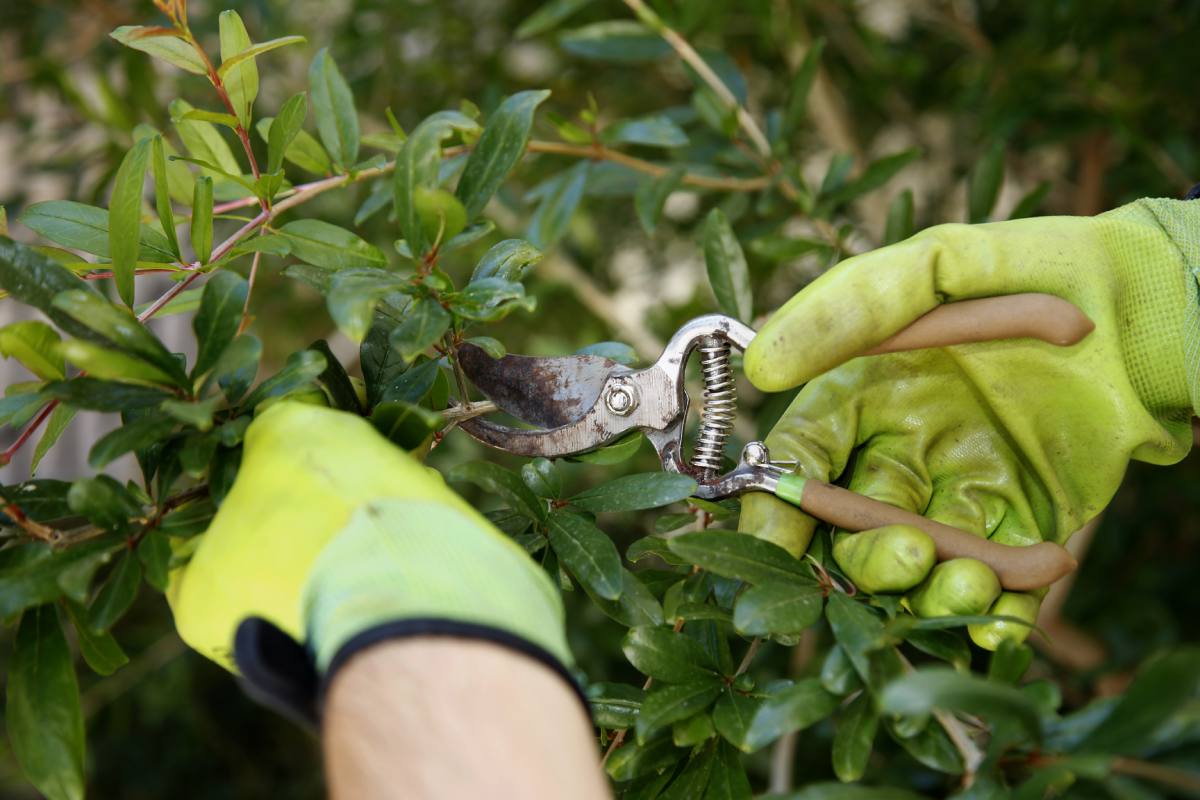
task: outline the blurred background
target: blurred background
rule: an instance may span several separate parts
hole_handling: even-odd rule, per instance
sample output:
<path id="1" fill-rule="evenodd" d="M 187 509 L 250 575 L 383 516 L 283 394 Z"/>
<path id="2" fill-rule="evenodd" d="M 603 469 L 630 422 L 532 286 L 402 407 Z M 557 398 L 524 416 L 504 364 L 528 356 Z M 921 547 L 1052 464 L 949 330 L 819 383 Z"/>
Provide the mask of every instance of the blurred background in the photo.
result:
<path id="1" fill-rule="evenodd" d="M 781 103 L 795 69 L 815 40 L 826 41 L 799 156 L 805 178 L 818 185 L 836 158 L 858 163 L 911 147 L 922 153 L 893 180 L 845 211 L 842 256 L 882 242 L 890 206 L 910 190 L 916 227 L 968 219 L 967 177 L 989 154 L 1002 153 L 1003 183 L 992 217 L 1003 220 L 1023 199 L 1038 198 L 1037 214 L 1093 214 L 1142 196 L 1181 197 L 1200 177 L 1200 46 L 1200 3 L 1180 0 L 739 0 L 665 0 L 654 3 L 697 47 L 724 51 L 754 113 Z M 192 29 L 216 50 L 217 13 L 235 7 L 256 41 L 298 32 L 309 42 L 260 59 L 259 115 L 271 114 L 285 98 L 305 87 L 307 65 L 318 48 L 328 45 L 355 92 L 364 132 L 386 131 L 385 107 L 408 129 L 432 112 L 470 100 L 487 112 L 502 96 L 524 88 L 552 88 L 548 109 L 569 120 L 593 100 L 603 120 L 689 104 L 693 84 L 673 57 L 646 64 L 586 59 L 561 46 L 557 33 L 517 40 L 514 32 L 542 0 L 191 0 Z M 168 128 L 167 103 L 177 97 L 211 107 L 208 84 L 119 45 L 106 35 L 120 24 L 158 24 L 150 0 L 37 0 L 7 4 L 0 19 L 0 196 L 15 239 L 34 240 L 15 220 L 28 203 L 65 198 L 104 206 L 113 174 L 139 123 Z M 144 592 L 137 608 L 116 631 L 133 663 L 108 679 L 82 674 L 93 797 L 321 797 L 322 787 L 316 741 L 244 699 L 228 674 L 186 650 L 174 635 L 162 598 Z M 515 352 L 562 353 L 594 341 L 617 338 L 649 357 L 683 319 L 712 309 L 696 235 L 703 205 L 695 194 L 677 193 L 667 201 L 664 223 L 650 236 L 637 223 L 629 184 L 594 179 L 565 236 L 529 283 L 540 304 L 536 317 L 510 317 L 500 338 Z M 1171 469 L 1135 467 L 1102 523 L 1062 613 L 1099 647 L 1090 659 L 1048 658 L 1035 669 L 1058 680 L 1069 706 L 1083 705 L 1160 646 L 1199 639 L 1200 599 L 1194 580 L 1200 519 L 1200 465 L 1194 457 Z M 267 262 L 254 322 L 276 359 L 323 336 L 353 368 L 355 347 L 337 338 L 320 297 Z M 765 212 L 734 196 L 724 202 L 750 256 L 758 309 L 772 309 L 834 261 L 828 252 L 798 252 L 754 227 Z M 40 478 L 86 475 L 86 447 L 110 421 L 86 414 L 40 465 Z M 573 644 L 592 679 L 623 677 L 611 640 L 622 632 L 600 621 Z M 322 195 L 309 214 L 350 228 L 369 187 Z M 533 206 L 509 186 L 496 216 L 516 236 L 528 220 Z M 813 775 L 828 775 L 828 731 L 816 728 L 800 750 Z M 629 15 L 615 0 L 594 0 L 569 19 L 567 28 Z M 29 797 L 5 742 L 0 740 L 0 797 Z M 380 213 L 355 230 L 389 252 L 396 228 Z M 185 350 L 191 338 L 188 318 L 176 315 L 157 322 L 168 344 Z M 758 431 L 767 429 L 788 398 L 756 398 Z M 453 434 L 434 456 L 450 464 L 475 451 Z M 615 535 L 626 542 L 645 532 L 643 520 L 627 514 Z M 0 469 L 3 484 L 28 478 L 28 460 Z M 543 155 L 528 166 L 529 186 L 552 166 Z M 801 220 L 784 231 L 799 240 L 811 232 Z M 16 320 L 14 304 L 0 304 L 0 323 Z M 1192 763 L 1198 752 L 1185 739 L 1179 762 Z M 4 385 L 25 378 L 4 364 Z M 586 467 L 572 478 L 586 484 Z M 555 138 L 546 126 L 533 135 Z"/>

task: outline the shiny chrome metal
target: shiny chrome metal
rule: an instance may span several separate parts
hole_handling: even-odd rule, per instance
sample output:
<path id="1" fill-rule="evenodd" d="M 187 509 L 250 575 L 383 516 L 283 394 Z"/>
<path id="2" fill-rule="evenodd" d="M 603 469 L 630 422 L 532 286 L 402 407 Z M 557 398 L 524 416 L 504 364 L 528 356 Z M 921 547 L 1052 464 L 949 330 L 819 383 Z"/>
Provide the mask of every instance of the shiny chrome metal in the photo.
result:
<path id="1" fill-rule="evenodd" d="M 701 357 L 701 372 L 704 386 L 700 425 L 690 464 L 701 476 L 708 477 L 720 470 L 723 462 L 724 447 L 733 429 L 736 416 L 736 385 L 730 363 L 730 342 L 722 337 L 714 335 L 705 337 L 698 347 Z"/>

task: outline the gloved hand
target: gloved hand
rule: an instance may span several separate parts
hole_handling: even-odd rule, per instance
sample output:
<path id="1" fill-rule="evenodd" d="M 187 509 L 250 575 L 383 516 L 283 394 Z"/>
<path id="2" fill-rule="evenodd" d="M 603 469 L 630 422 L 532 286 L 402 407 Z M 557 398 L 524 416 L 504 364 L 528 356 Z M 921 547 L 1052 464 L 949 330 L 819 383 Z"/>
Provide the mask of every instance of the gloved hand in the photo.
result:
<path id="1" fill-rule="evenodd" d="M 1051 217 L 972 226 L 946 225 L 930 228 L 907 241 L 843 261 L 794 297 L 765 325 L 745 354 L 746 375 L 760 390 L 778 391 L 806 384 L 766 441 L 774 458 L 797 459 L 804 475 L 824 480 L 846 479 L 854 491 L 1006 544 L 1062 541 L 1103 509 L 1115 492 L 1130 459 L 1165 465 L 1180 460 L 1191 446 L 1190 418 L 1197 407 L 1200 327 L 1195 271 L 1200 269 L 1200 202 L 1144 199 L 1094 218 Z M 1095 322 L 1095 330 L 1076 346 L 1059 347 L 1034 340 L 991 342 L 890 355 L 854 358 L 945 301 L 1040 291 L 1070 300 Z M 740 528 L 800 554 L 808 548 L 816 521 L 768 494 L 751 494 L 744 499 Z M 891 579 L 912 568 L 911 530 L 876 537 L 878 550 L 866 559 L 867 548 L 834 547 L 852 581 L 904 589 Z M 972 566 L 945 562 L 951 569 L 929 577 L 943 586 L 990 582 Z M 954 606 L 937 601 L 938 587 L 926 585 L 913 594 L 925 608 Z M 995 648 L 997 631 L 972 628 L 975 641 Z M 1030 605 L 1007 594 L 996 600 L 1010 610 Z M 991 604 L 996 591 L 974 592 Z M 902 583 L 920 580 L 927 565 Z"/>
<path id="2" fill-rule="evenodd" d="M 561 598 L 547 576 L 516 543 L 503 535 L 446 486 L 440 476 L 388 442 L 361 417 L 307 404 L 281 402 L 264 411 L 247 429 L 243 459 L 237 479 L 187 565 L 173 573 L 168 595 L 180 635 L 189 645 L 228 668 L 239 669 L 261 699 L 313 719 L 312 693 L 356 650 L 380 639 L 412 635 L 449 635 L 492 640 L 535 656 L 563 674 L 571 659 L 566 643 Z M 289 640 L 304 642 L 306 652 Z"/>

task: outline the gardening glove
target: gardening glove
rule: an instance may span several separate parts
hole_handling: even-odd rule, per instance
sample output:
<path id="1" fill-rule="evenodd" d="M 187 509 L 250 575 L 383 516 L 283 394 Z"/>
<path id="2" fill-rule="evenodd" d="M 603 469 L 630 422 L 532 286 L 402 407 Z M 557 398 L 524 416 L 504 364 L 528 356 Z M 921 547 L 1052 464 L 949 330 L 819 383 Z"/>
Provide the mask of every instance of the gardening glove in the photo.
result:
<path id="1" fill-rule="evenodd" d="M 503 535 L 446 486 L 439 475 L 387 441 L 364 418 L 308 404 L 281 402 L 264 411 L 248 428 L 239 475 L 188 564 L 173 573 L 168 595 L 180 635 L 189 645 L 231 670 L 239 670 L 252 694 L 280 710 L 313 722 L 323 688 L 351 655 L 379 640 L 409 636 L 441 635 L 491 640 L 533 656 L 569 679 L 562 601 L 548 577 L 515 542 Z"/>
<path id="2" fill-rule="evenodd" d="M 747 377 L 764 392 L 805 385 L 766 440 L 773 458 L 796 459 L 804 476 L 844 482 L 851 490 L 1005 544 L 1025 545 L 1048 539 L 1061 543 L 1109 503 L 1131 458 L 1160 465 L 1178 462 L 1191 447 L 1190 418 L 1200 398 L 1200 312 L 1196 276 L 1200 269 L 1200 203 L 1147 198 L 1094 218 L 1052 217 L 978 225 L 937 225 L 901 243 L 848 259 L 817 279 L 779 310 L 752 342 L 744 357 Z M 944 302 L 1025 292 L 1049 293 L 1071 301 L 1095 323 L 1095 330 L 1074 346 L 1062 347 L 1031 339 L 989 342 L 886 355 L 855 358 Z M 862 534 L 835 536 L 834 556 L 850 578 L 868 591 L 904 591 L 925 578 L 934 558 L 915 528 L 891 526 Z M 1000 594 L 993 574 L 968 558 L 939 566 L 907 599 L 919 613 L 982 613 L 1001 601 L 1008 611 L 1029 606 L 1022 598 Z M 768 494 L 750 494 L 744 500 L 740 528 L 801 555 L 808 547 L 817 521 Z M 989 631 L 971 630 L 976 642 L 998 644 Z"/>

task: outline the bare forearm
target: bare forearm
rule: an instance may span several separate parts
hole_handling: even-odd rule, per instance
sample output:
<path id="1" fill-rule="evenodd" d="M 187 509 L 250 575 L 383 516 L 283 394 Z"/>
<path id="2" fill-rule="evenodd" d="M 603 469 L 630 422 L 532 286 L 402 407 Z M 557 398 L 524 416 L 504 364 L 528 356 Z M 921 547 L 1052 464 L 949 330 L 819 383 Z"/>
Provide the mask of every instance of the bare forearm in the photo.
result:
<path id="1" fill-rule="evenodd" d="M 333 798 L 408 798 L 412 800 L 455 797 L 608 798 L 609 793 L 598 764 L 597 750 L 583 708 L 562 678 L 534 660 L 493 644 L 448 638 L 400 640 L 376 646 L 357 655 L 338 672 L 327 700 L 323 736 L 329 788 Z"/>

